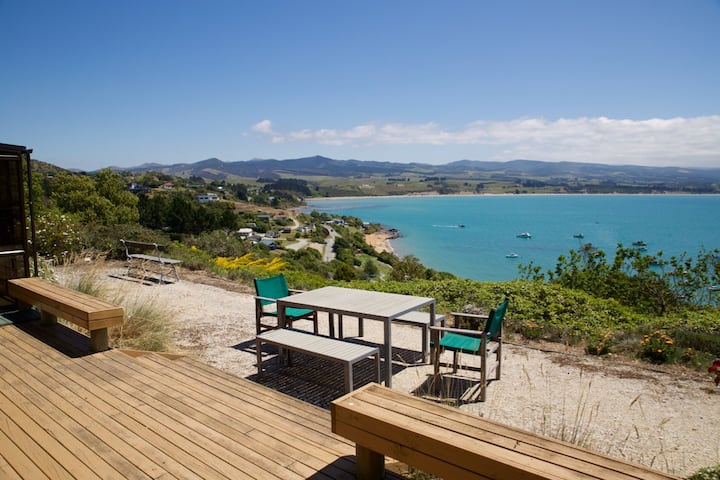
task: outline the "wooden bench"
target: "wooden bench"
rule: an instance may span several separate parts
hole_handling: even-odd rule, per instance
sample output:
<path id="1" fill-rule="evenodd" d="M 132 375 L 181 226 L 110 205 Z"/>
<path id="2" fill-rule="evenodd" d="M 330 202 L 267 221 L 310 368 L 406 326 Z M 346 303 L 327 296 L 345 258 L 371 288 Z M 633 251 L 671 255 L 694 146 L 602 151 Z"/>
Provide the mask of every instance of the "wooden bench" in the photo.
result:
<path id="1" fill-rule="evenodd" d="M 380 363 L 379 348 L 362 345 L 332 338 L 315 335 L 307 332 L 285 328 L 266 331 L 256 337 L 256 344 L 258 375 L 262 375 L 262 357 L 261 346 L 266 343 L 274 345 L 281 349 L 288 349 L 287 358 L 288 366 L 291 362 L 290 351 L 295 351 L 322 358 L 343 363 L 345 376 L 345 392 L 351 392 L 353 388 L 353 364 L 373 356 L 375 364 L 375 380 L 379 383 L 380 371 Z"/>
<path id="2" fill-rule="evenodd" d="M 58 316 L 89 331 L 92 350 L 96 352 L 108 350 L 108 328 L 122 325 L 124 320 L 123 308 L 90 295 L 57 285 L 47 280 L 37 277 L 8 280 L 8 295 L 17 300 L 20 309 L 28 309 L 35 305 L 40 311 L 42 320 L 47 323 L 55 323 Z"/>
<path id="3" fill-rule="evenodd" d="M 384 455 L 445 479 L 520 479 L 529 480 L 552 479 L 645 480 L 680 479 L 666 473 L 643 466 L 589 451 L 578 446 L 504 425 L 375 384 L 370 384 L 331 402 L 332 432 L 356 442 L 356 478 L 363 480 L 384 478 Z"/>
<path id="4" fill-rule="evenodd" d="M 162 256 L 161 252 L 165 250 L 166 246 L 155 243 L 140 242 L 121 239 L 120 241 L 125 250 L 128 267 L 126 274 L 129 277 L 133 268 L 141 268 L 143 272 L 143 278 L 147 277 L 149 272 L 159 275 L 159 283 L 163 283 L 165 275 L 171 273 L 175 276 L 176 281 L 180 281 L 176 266 L 183 262 L 179 260 L 167 258 Z"/>

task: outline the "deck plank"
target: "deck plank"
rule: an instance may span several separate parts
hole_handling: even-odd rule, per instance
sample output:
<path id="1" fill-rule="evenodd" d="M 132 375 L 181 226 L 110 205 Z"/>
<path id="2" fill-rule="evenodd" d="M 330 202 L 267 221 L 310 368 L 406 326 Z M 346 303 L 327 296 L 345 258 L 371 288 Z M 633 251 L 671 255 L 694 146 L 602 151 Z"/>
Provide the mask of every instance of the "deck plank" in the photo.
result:
<path id="1" fill-rule="evenodd" d="M 354 444 L 331 433 L 329 412 L 258 384 L 226 373 L 188 358 L 170 359 L 153 354 L 133 356 L 114 350 L 76 358 L 61 353 L 14 325 L 0 326 L 0 445 L 0 478 L 152 478 L 164 480 L 173 478 L 352 479 L 355 471 Z"/>
<path id="2" fill-rule="evenodd" d="M 56 424 L 46 424 L 44 428 L 51 430 L 62 427 L 72 433 L 84 445 L 86 452 L 92 452 L 107 462 L 105 466 L 97 465 L 103 478 L 147 478 L 159 475 L 162 471 L 158 464 L 149 460 L 136 446 L 117 435 L 111 415 L 119 411 L 104 407 L 96 402 L 92 392 L 92 386 L 83 390 L 74 391 L 68 387 L 67 377 L 57 370 L 52 370 L 52 363 L 37 362 L 26 365 L 24 370 L 28 375 L 22 375 L 23 384 L 27 385 L 24 396 L 29 399 L 36 398 L 36 407 L 40 414 L 44 408 L 49 418 Z M 7 361 L 20 361 L 16 354 L 20 348 L 18 344 L 18 349 L 6 353 Z M 73 363 L 66 360 L 59 360 L 69 368 Z M 12 384 L 19 386 L 19 378 Z M 8 377 L 13 374 L 9 373 L 3 377 Z"/>
<path id="3" fill-rule="evenodd" d="M 196 418 L 203 426 L 213 426 L 219 432 L 233 442 L 253 443 L 254 452 L 250 455 L 273 472 L 272 464 L 279 463 L 286 467 L 292 464 L 292 457 L 301 457 L 314 469 L 320 468 L 337 457 L 338 452 L 329 453 L 322 449 L 318 450 L 316 444 L 305 434 L 292 425 L 285 422 L 277 425 L 283 444 L 264 440 L 273 436 L 266 433 L 267 428 L 276 423 L 275 414 L 266 408 L 260 409 L 244 403 L 241 411 L 231 405 L 238 400 L 221 389 L 196 382 L 195 375 L 188 375 L 188 365 L 176 366 L 174 362 L 154 355 L 139 359 L 150 368 L 144 371 L 151 383 L 156 383 L 162 392 L 174 385 L 179 395 L 175 407 L 189 417 Z M 247 417 L 242 423 L 235 423 L 237 418 L 243 415 Z M 259 429 L 263 429 L 260 436 L 248 436 Z M 218 418 L 226 419 L 223 423 L 219 423 Z M 157 369 L 156 373 L 149 373 L 153 369 Z M 302 476 L 306 472 L 296 472 Z M 264 396 L 268 397 L 268 392 L 264 392 Z M 263 456 L 256 457 L 255 452 Z M 217 441 L 227 441 L 225 438 Z"/>
<path id="4" fill-rule="evenodd" d="M 2 428 L 0 428 L 0 445 L 3 445 L 2 453 L 0 453 L 4 463 L 0 467 L 0 471 L 9 478 L 30 478 L 40 480 L 50 478 L 41 470 L 37 466 L 16 443 L 17 439 L 8 437 L 6 431 L 10 429 L 6 423 L 7 419 L 0 410 L 0 422 L 2 422 Z"/>
<path id="5" fill-rule="evenodd" d="M 247 437 L 242 437 L 241 432 L 234 440 L 227 437 L 229 431 L 238 423 L 237 419 L 225 417 L 216 421 L 211 415 L 203 416 L 199 413 L 204 407 L 201 402 L 188 398 L 184 398 L 184 391 L 181 385 L 177 382 L 164 388 L 155 385 L 159 378 L 147 370 L 143 369 L 143 379 L 133 378 L 129 366 L 126 371 L 121 371 L 124 359 L 134 363 L 139 359 L 132 359 L 122 354 L 117 354 L 112 359 L 106 358 L 93 363 L 110 375 L 117 374 L 128 375 L 123 384 L 129 387 L 128 393 L 133 392 L 134 396 L 144 401 L 143 405 L 139 407 L 141 411 L 153 417 L 167 428 L 183 436 L 193 437 L 194 442 L 207 463 L 223 465 L 224 469 L 237 469 L 236 474 L 257 478 L 290 478 L 284 468 L 276 470 L 277 464 L 268 462 L 260 465 L 262 457 L 241 442 L 247 443 Z M 248 428 L 240 424 L 239 432 Z"/>

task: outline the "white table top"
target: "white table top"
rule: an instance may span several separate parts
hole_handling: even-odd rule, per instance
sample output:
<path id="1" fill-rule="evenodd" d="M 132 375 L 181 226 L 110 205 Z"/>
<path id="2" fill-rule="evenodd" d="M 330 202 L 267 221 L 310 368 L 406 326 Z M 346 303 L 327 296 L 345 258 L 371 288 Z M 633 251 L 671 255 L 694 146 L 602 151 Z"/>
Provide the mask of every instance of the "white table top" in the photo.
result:
<path id="1" fill-rule="evenodd" d="M 391 320 L 407 313 L 435 303 L 435 298 L 414 296 L 356 289 L 328 286 L 278 299 L 278 303 L 287 307 L 306 308 L 346 315 L 378 320 Z"/>

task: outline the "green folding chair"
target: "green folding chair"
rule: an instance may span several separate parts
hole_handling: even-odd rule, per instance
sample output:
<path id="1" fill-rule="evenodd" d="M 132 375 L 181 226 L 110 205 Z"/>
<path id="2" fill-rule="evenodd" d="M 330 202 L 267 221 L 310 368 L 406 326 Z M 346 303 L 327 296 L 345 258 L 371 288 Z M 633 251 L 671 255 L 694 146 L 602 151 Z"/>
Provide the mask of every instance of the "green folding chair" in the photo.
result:
<path id="1" fill-rule="evenodd" d="M 434 348 L 434 379 L 435 393 L 438 393 L 441 377 L 440 367 L 452 367 L 452 374 L 457 373 L 458 369 L 463 369 L 480 372 L 479 401 L 485 401 L 487 388 L 491 380 L 500 380 L 502 363 L 502 344 L 503 322 L 509 303 L 507 296 L 499 306 L 491 310 L 487 316 L 452 312 L 453 319 L 457 319 L 462 317 L 476 320 L 485 320 L 484 330 L 475 330 L 435 326 L 430 327 L 433 343 L 440 348 Z M 481 357 L 481 366 L 467 365 L 461 365 L 460 360 L 460 354 L 472 355 Z M 451 364 L 441 362 L 440 358 L 442 351 L 453 351 L 453 360 Z M 496 371 L 493 379 L 489 379 L 489 372 L 492 368 Z"/>
<path id="2" fill-rule="evenodd" d="M 262 331 L 279 328 L 276 300 L 280 298 L 286 297 L 292 294 L 301 292 L 301 290 L 289 289 L 284 275 L 282 274 L 270 278 L 254 279 L 254 284 L 256 293 L 255 300 L 256 324 L 256 333 L 260 334 Z M 312 321 L 314 325 L 314 333 L 318 335 L 318 323 L 317 312 L 313 310 L 288 307 L 285 312 L 286 321 L 288 326 L 292 328 L 292 323 L 297 320 L 303 319 L 307 319 Z M 265 317 L 275 318 L 274 324 L 270 324 L 262 323 Z"/>

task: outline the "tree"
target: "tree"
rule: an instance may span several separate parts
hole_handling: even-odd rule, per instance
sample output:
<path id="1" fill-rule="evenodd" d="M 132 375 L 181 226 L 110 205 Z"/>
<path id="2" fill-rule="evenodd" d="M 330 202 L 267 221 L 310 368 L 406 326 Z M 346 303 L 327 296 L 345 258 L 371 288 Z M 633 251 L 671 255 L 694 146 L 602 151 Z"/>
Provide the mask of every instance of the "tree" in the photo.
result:
<path id="1" fill-rule="evenodd" d="M 139 220 L 137 205 L 138 201 L 136 197 L 125 189 L 125 183 L 120 175 L 106 168 L 97 174 L 96 179 L 90 176 L 62 173 L 55 177 L 50 184 L 51 199 L 62 212 L 74 214 L 84 224 L 96 223 L 105 225 L 134 223 Z"/>
<path id="2" fill-rule="evenodd" d="M 377 276 L 379 272 L 379 269 L 375 261 L 369 258 L 365 262 L 363 266 L 363 274 L 368 278 L 372 278 Z"/>
<path id="3" fill-rule="evenodd" d="M 333 279 L 341 281 L 350 281 L 356 279 L 357 275 L 355 269 L 351 266 L 346 263 L 334 260 L 334 270 Z"/>
<path id="4" fill-rule="evenodd" d="M 418 258 L 412 255 L 407 255 L 400 260 L 394 265 L 389 277 L 390 280 L 402 281 L 406 281 L 414 279 L 425 279 L 427 276 L 426 268 L 421 264 Z"/>

